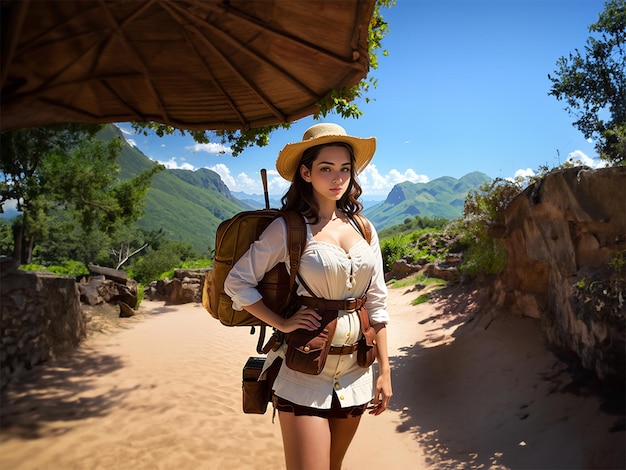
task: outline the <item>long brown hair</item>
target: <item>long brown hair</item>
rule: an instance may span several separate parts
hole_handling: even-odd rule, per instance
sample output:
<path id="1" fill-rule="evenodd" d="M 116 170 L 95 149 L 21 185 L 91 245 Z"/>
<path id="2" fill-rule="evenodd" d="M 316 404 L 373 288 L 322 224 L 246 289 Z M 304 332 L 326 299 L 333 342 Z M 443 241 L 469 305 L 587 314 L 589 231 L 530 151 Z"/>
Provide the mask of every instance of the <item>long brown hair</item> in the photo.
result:
<path id="1" fill-rule="evenodd" d="M 321 151 L 325 147 L 334 146 L 345 147 L 349 151 L 351 163 L 350 170 L 350 180 L 348 188 L 337 204 L 337 208 L 350 217 L 360 212 L 364 207 L 358 199 L 362 193 L 362 189 L 357 181 L 355 169 L 355 159 L 353 149 L 349 144 L 340 142 L 317 145 L 306 149 L 303 153 L 295 173 L 292 183 L 288 191 L 282 198 L 282 210 L 295 210 L 301 212 L 304 216 L 313 220 L 312 223 L 315 224 L 319 222 L 319 207 L 313 196 L 312 184 L 305 181 L 300 174 L 300 166 L 303 165 L 310 170 L 312 170 L 313 163 Z"/>

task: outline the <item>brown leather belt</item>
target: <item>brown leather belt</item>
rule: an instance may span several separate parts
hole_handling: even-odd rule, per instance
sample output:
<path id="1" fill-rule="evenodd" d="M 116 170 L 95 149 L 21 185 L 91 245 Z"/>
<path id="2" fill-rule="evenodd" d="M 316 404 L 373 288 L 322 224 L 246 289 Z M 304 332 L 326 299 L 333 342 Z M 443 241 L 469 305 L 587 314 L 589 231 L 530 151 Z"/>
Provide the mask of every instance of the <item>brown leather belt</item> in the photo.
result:
<path id="1" fill-rule="evenodd" d="M 302 304 L 314 309 L 327 310 L 343 310 L 347 312 L 353 312 L 363 307 L 366 301 L 366 297 L 365 295 L 360 298 L 350 298 L 342 300 L 330 300 L 305 296 L 300 296 L 299 298 Z"/>
<path id="2" fill-rule="evenodd" d="M 346 355 L 354 353 L 357 349 L 358 347 L 358 343 L 353 343 L 355 344 L 340 346 L 330 346 L 329 353 L 327 354 L 336 355 Z"/>

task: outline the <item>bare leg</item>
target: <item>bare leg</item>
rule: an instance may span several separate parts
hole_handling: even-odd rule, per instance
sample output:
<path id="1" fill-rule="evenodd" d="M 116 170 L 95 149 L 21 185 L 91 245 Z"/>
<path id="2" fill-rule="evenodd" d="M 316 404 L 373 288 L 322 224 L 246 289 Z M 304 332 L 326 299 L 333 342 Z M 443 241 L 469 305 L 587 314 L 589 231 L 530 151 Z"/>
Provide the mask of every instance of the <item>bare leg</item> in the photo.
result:
<path id="1" fill-rule="evenodd" d="M 286 466 L 287 470 L 328 470 L 331 451 L 331 434 L 328 419 L 312 416 L 296 416 L 292 413 L 280 411 L 279 416 L 283 440 Z"/>
<path id="2" fill-rule="evenodd" d="M 345 419 L 338 418 L 330 419 L 329 421 L 331 436 L 330 463 L 330 470 L 341 470 L 341 466 L 345 455 L 350 444 L 357 430 L 361 416 L 349 417 Z"/>

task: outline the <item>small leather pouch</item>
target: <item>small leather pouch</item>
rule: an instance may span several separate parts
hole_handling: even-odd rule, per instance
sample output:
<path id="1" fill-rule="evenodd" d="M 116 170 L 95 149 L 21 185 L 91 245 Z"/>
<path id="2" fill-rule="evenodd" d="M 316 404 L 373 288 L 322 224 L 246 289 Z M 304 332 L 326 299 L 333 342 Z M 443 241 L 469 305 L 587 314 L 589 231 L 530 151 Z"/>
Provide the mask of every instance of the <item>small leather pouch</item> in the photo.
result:
<path id="1" fill-rule="evenodd" d="M 285 357 L 286 366 L 291 369 L 300 372 L 312 375 L 319 375 L 324 368 L 333 337 L 335 332 L 337 321 L 337 311 L 318 311 L 322 316 L 321 327 L 314 331 L 299 329 L 286 335 L 287 349 Z"/>
<path id="2" fill-rule="evenodd" d="M 272 390 L 274 381 L 278 373 L 282 360 L 278 357 L 267 370 L 264 379 L 259 380 L 265 361 L 265 357 L 250 357 L 247 361 L 243 369 L 242 386 L 242 400 L 243 412 L 247 414 L 263 414 L 266 412 L 268 403 L 272 400 Z"/>
<path id="3" fill-rule="evenodd" d="M 265 380 L 258 381 L 264 362 L 264 358 L 260 357 L 250 357 L 245 364 L 242 375 L 242 403 L 244 413 L 259 414 L 265 414 L 269 400 L 268 382 Z"/>
<path id="4" fill-rule="evenodd" d="M 358 312 L 361 327 L 362 335 L 358 343 L 357 354 L 357 362 L 359 366 L 366 368 L 372 365 L 376 359 L 376 333 L 375 329 L 371 327 L 369 320 L 369 316 L 365 308 L 363 306 Z"/>

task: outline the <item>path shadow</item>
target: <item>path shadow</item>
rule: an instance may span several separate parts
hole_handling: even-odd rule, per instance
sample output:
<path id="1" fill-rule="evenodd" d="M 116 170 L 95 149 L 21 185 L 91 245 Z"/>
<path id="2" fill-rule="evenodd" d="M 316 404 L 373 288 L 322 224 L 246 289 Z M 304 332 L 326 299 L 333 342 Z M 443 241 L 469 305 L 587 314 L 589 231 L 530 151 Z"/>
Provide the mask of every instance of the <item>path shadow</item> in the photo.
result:
<path id="1" fill-rule="evenodd" d="M 436 314 L 421 320 L 422 325 L 438 319 L 447 328 L 458 326 L 453 334 L 454 340 L 446 344 L 425 341 L 403 349 L 400 355 L 390 358 L 393 372 L 394 395 L 389 408 L 400 413 L 402 421 L 396 431 L 414 433 L 430 465 L 438 470 L 477 469 L 519 469 L 626 468 L 626 448 L 623 427 L 615 424 L 624 419 L 623 412 L 609 418 L 614 424 L 601 428 L 590 421 L 588 430 L 577 414 L 579 410 L 562 407 L 549 408 L 574 393 L 578 396 L 591 396 L 595 391 L 578 385 L 572 389 L 574 380 L 569 366 L 547 351 L 537 320 L 502 314 L 495 316 L 481 311 L 478 300 L 481 293 L 468 288 L 451 288 L 438 293 Z M 578 436 L 579 432 L 600 433 L 606 438 L 592 436 Z M 590 415 L 601 413 L 599 400 Z M 591 400 L 584 405 L 594 407 Z"/>
<path id="2" fill-rule="evenodd" d="M 108 410 L 120 402 L 132 389 L 114 388 L 92 396 L 89 392 L 94 389 L 94 383 L 97 377 L 111 373 L 123 367 L 123 362 L 118 356 L 101 354 L 91 348 L 83 347 L 66 356 L 36 367 L 12 379 L 0 394 L 0 441 L 5 441 L 12 438 L 35 439 L 43 437 L 52 433 L 56 435 L 65 433 L 69 428 L 61 423 L 89 418 L 106 416 Z"/>

